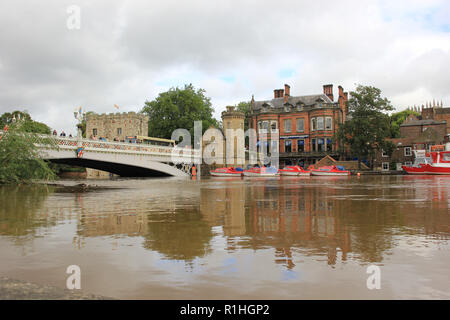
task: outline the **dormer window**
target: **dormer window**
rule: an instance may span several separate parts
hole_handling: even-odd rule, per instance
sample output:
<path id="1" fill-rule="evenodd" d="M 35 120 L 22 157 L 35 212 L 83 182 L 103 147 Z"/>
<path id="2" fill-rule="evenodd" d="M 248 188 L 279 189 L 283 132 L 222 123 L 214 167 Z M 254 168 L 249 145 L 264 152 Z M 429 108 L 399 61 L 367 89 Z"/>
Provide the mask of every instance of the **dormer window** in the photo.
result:
<path id="1" fill-rule="evenodd" d="M 262 106 L 262 112 L 267 112 L 269 107 L 270 107 L 270 104 L 266 103 L 265 102 Z"/>

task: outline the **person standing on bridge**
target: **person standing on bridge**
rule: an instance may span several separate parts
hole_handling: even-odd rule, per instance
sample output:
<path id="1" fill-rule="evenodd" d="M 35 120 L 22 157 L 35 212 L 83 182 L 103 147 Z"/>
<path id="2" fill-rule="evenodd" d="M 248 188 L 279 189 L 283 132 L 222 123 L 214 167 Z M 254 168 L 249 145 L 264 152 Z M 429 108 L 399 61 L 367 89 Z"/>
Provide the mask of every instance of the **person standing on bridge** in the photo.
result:
<path id="1" fill-rule="evenodd" d="M 55 129 L 53 132 L 54 137 L 55 136 L 57 136 L 57 131 Z"/>

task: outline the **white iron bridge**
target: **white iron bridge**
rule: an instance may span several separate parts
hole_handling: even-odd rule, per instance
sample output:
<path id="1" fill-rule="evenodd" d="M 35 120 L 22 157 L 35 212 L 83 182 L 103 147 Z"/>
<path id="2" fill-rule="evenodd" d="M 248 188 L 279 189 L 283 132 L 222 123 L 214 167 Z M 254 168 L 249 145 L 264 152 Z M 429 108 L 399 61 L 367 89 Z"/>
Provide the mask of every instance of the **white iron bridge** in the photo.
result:
<path id="1" fill-rule="evenodd" d="M 171 147 L 155 145 L 102 141 L 45 135 L 38 135 L 34 144 L 40 149 L 41 157 L 52 162 L 107 171 L 125 177 L 173 176 L 182 177 L 186 177 L 190 175 L 192 166 L 201 163 L 201 151 L 189 148 Z"/>

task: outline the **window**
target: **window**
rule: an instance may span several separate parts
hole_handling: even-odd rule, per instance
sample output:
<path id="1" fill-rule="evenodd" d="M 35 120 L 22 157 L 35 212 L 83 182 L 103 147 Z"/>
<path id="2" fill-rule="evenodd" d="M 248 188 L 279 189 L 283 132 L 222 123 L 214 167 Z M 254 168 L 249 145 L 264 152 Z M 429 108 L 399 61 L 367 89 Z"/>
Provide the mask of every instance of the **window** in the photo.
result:
<path id="1" fill-rule="evenodd" d="M 312 140 L 312 147 L 311 149 L 314 153 L 316 150 L 316 139 L 312 139 L 311 142 Z"/>
<path id="2" fill-rule="evenodd" d="M 331 152 L 332 150 L 332 140 L 331 138 L 327 138 L 326 141 L 326 151 Z"/>
<path id="3" fill-rule="evenodd" d="M 318 117 L 317 120 L 317 130 L 324 130 L 324 118 L 322 117 Z"/>
<path id="4" fill-rule="evenodd" d="M 277 130 L 277 122 L 275 121 L 271 121 L 271 131 L 274 132 Z"/>
<path id="5" fill-rule="evenodd" d="M 405 164 L 405 166 L 412 166 L 412 162 L 410 161 L 406 161 Z"/>
<path id="6" fill-rule="evenodd" d="M 382 165 L 382 171 L 389 171 L 389 162 L 383 162 Z"/>
<path id="7" fill-rule="evenodd" d="M 297 119 L 297 132 L 304 132 L 304 120 L 303 118 L 301 119 Z"/>
<path id="8" fill-rule="evenodd" d="M 98 134 L 97 130 L 98 129 L 93 129 L 93 136 L 97 136 L 97 132 Z"/>
<path id="9" fill-rule="evenodd" d="M 289 153 L 292 152 L 292 141 L 290 140 L 285 140 L 285 152 Z"/>
<path id="10" fill-rule="evenodd" d="M 388 157 L 387 153 L 383 150 L 382 151 L 382 157 Z"/>
<path id="11" fill-rule="evenodd" d="M 317 140 L 318 146 L 318 150 L 319 152 L 323 152 L 324 150 L 324 139 L 320 138 L 318 139 Z"/>
<path id="12" fill-rule="evenodd" d="M 325 123 L 325 130 L 332 130 L 332 118 L 330 117 L 326 117 L 325 120 L 326 120 Z"/>
<path id="13" fill-rule="evenodd" d="M 263 121 L 262 125 L 262 129 L 267 132 L 268 131 L 268 127 L 269 125 L 268 121 Z"/>
<path id="14" fill-rule="evenodd" d="M 297 151 L 300 152 L 304 152 L 305 150 L 304 146 L 305 142 L 303 139 L 299 139 L 298 141 L 297 139 Z"/>
<path id="15" fill-rule="evenodd" d="M 316 130 L 316 118 L 312 118 L 311 121 L 311 130 L 314 131 Z"/>
<path id="16" fill-rule="evenodd" d="M 407 156 L 411 156 L 412 154 L 411 147 L 405 147 L 404 150 L 404 155 Z"/>
<path id="17" fill-rule="evenodd" d="M 291 119 L 285 119 L 284 122 L 284 132 L 291 132 Z"/>
<path id="18" fill-rule="evenodd" d="M 258 121 L 258 129 L 261 130 L 262 128 L 262 122 L 260 121 Z"/>
<path id="19" fill-rule="evenodd" d="M 122 133 L 122 128 L 117 128 L 117 134 L 119 137 Z"/>
<path id="20" fill-rule="evenodd" d="M 270 152 L 272 153 L 276 153 L 280 152 L 278 150 L 278 141 L 276 140 L 272 140 L 271 143 L 271 148 Z"/>
<path id="21" fill-rule="evenodd" d="M 229 120 L 227 123 L 227 128 L 230 129 L 231 127 L 231 123 Z"/>

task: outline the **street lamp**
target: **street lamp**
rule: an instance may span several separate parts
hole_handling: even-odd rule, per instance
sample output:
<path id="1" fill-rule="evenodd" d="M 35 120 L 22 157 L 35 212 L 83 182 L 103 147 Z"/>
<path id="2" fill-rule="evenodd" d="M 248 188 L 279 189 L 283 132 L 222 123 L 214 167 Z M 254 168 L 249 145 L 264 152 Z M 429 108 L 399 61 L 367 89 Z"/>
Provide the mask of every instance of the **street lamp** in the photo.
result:
<path id="1" fill-rule="evenodd" d="M 82 110 L 82 108 L 81 106 L 77 108 L 75 108 L 74 112 L 74 116 L 77 121 L 78 119 L 77 130 L 77 138 L 80 139 L 82 138 L 82 123 L 84 119 L 85 121 L 86 116 L 86 112 Z"/>

